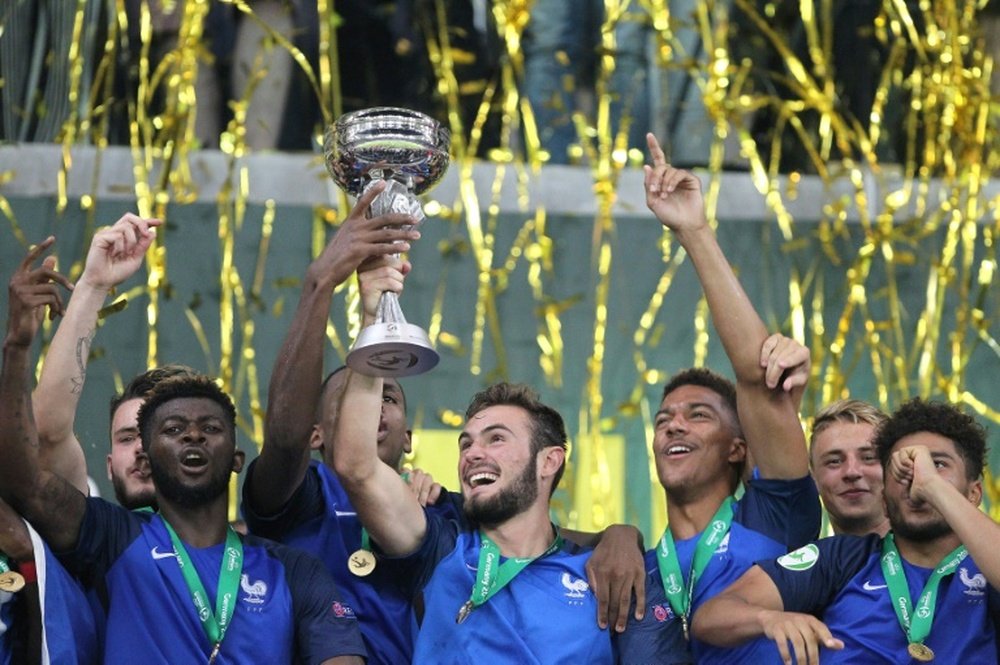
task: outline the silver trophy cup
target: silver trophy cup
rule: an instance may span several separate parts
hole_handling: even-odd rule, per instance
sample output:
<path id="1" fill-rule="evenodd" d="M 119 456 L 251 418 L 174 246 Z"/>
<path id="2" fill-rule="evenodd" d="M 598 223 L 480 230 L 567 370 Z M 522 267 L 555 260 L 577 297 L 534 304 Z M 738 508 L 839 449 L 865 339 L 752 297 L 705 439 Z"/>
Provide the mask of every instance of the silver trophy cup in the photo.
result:
<path id="1" fill-rule="evenodd" d="M 345 114 L 329 127 L 325 135 L 324 150 L 326 166 L 334 181 L 348 193 L 356 198 L 379 181 L 386 180 L 388 184 L 371 205 L 369 215 L 376 216 L 392 212 L 410 214 L 419 220 L 424 217 L 416 195 L 430 190 L 446 172 L 449 162 L 450 133 L 435 120 L 421 113 L 402 108 L 380 107 Z M 356 371 L 370 376 L 399 377 L 423 373 L 437 365 L 439 358 L 423 328 L 406 321 L 395 293 L 385 291 L 380 299 L 375 323 L 362 331 L 347 358 L 347 365 Z"/>

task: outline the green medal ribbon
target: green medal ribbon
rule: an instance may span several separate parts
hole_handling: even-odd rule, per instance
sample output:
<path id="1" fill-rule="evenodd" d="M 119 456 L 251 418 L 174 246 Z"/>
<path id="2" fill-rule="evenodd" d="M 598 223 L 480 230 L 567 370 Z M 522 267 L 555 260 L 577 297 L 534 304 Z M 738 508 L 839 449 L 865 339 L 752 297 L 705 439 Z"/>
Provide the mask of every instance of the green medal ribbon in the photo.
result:
<path id="1" fill-rule="evenodd" d="M 456 623 L 462 623 L 473 610 L 481 606 L 508 584 L 526 567 L 536 559 L 546 557 L 561 548 L 563 540 L 558 533 L 552 543 L 543 553 L 536 557 L 514 557 L 500 563 L 501 554 L 498 546 L 481 531 L 481 545 L 475 583 L 469 600 L 461 607 L 456 618 Z"/>
<path id="2" fill-rule="evenodd" d="M 8 557 L 4 554 L 0 553 L 0 574 L 8 572 L 11 570 Z"/>
<path id="3" fill-rule="evenodd" d="M 695 586 L 710 561 L 713 554 L 729 531 L 733 516 L 733 497 L 727 497 L 717 511 L 697 542 L 686 585 L 673 538 L 668 525 L 659 542 L 656 553 L 662 584 L 669 603 L 676 616 L 681 619 L 685 639 L 688 639 L 688 626 Z"/>
<path id="4" fill-rule="evenodd" d="M 932 626 L 935 609 L 938 586 L 942 578 L 954 573 L 959 564 L 969 555 L 965 546 L 959 546 L 943 558 L 928 579 L 914 609 L 911 600 L 901 557 L 895 544 L 893 535 L 890 531 L 883 540 L 880 563 L 899 623 L 907 637 L 909 644 L 922 644 L 929 634 Z"/>
<path id="5" fill-rule="evenodd" d="M 215 614 L 211 610 L 206 591 L 190 558 L 184 545 L 168 521 L 162 520 L 169 534 L 176 553 L 179 566 L 189 591 L 203 629 L 213 648 L 209 661 L 213 662 L 217 655 L 236 606 L 236 601 L 243 565 L 243 544 L 232 527 L 228 527 L 218 583 Z"/>

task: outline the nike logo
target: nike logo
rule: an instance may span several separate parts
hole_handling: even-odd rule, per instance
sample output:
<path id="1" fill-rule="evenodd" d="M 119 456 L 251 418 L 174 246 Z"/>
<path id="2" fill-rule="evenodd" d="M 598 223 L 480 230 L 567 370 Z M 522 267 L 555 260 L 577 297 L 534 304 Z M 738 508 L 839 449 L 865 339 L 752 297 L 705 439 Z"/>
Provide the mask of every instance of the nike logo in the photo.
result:
<path id="1" fill-rule="evenodd" d="M 884 584 L 882 585 L 872 585 L 870 580 L 866 580 L 863 585 L 863 589 L 867 591 L 874 591 L 884 589 L 888 586 Z"/>
<path id="2" fill-rule="evenodd" d="M 154 546 L 150 551 L 151 556 L 155 560 L 163 559 L 177 556 L 176 551 L 163 552 L 159 551 L 158 546 Z"/>
<path id="3" fill-rule="evenodd" d="M 355 516 L 358 514 L 353 511 L 344 511 L 334 510 L 335 517 L 342 517 Z"/>

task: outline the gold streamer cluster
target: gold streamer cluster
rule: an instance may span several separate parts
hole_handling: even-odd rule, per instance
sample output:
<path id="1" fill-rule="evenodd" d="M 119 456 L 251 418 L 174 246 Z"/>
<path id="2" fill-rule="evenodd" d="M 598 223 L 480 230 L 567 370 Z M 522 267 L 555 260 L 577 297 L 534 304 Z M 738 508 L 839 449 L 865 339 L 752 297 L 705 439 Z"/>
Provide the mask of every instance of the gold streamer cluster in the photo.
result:
<path id="1" fill-rule="evenodd" d="M 693 81 L 713 130 L 706 193 L 710 219 L 715 223 L 723 171 L 734 145 L 774 220 L 793 268 L 786 292 L 787 318 L 779 326 L 812 349 L 814 379 L 804 411 L 845 395 L 853 369 L 863 356 L 870 360 L 879 406 L 888 409 L 911 395 L 947 397 L 1000 424 L 997 396 L 969 393 L 965 376 L 972 352 L 985 346 L 993 359 L 1000 355 L 989 315 L 996 310 L 998 203 L 985 197 L 984 186 L 997 165 L 997 110 L 989 91 L 993 68 L 979 23 L 984 2 L 885 0 L 865 31 L 878 51 L 880 67 L 868 117 L 854 117 L 844 103 L 835 63 L 837 2 L 691 1 L 690 11 L 674 14 L 665 0 L 605 0 L 592 108 L 574 111 L 575 152 L 590 170 L 597 212 L 591 224 L 593 309 L 585 346 L 591 349 L 578 417 L 576 460 L 587 457 L 593 478 L 572 477 L 562 516 L 583 527 L 601 526 L 609 517 L 599 511 L 616 483 L 608 477 L 606 437 L 622 418 L 641 417 L 652 440 L 648 386 L 664 380 L 654 354 L 664 329 L 656 323 L 685 256 L 663 235 L 663 271 L 648 293 L 648 305 L 632 326 L 630 342 L 637 378 L 631 394 L 610 399 L 603 391 L 611 269 L 617 257 L 614 207 L 619 175 L 637 156 L 627 143 L 630 116 L 613 120 L 611 80 L 617 66 L 617 22 L 641 18 L 657 45 L 650 76 L 682 71 Z M 498 247 L 499 203 L 508 171 L 514 171 L 518 199 L 528 206 L 528 181 L 548 157 L 525 87 L 524 35 L 533 17 L 531 0 L 495 0 L 489 23 L 501 50 L 496 70 L 482 81 L 464 81 L 458 69 L 470 56 L 453 46 L 445 0 L 434 0 L 432 16 L 421 19 L 427 51 L 454 140 L 454 164 L 461 184 L 456 201 L 431 203 L 427 213 L 458 223 L 465 233 L 440 251 L 472 253 L 478 276 L 473 330 L 450 329 L 444 314 L 447 270 L 442 271 L 429 327 L 433 342 L 468 355 L 470 374 L 498 378 L 507 375 L 506 333 L 496 305 L 521 264 L 535 302 L 539 364 L 551 388 L 562 388 L 564 363 L 563 313 L 579 303 L 550 296 L 557 255 L 544 208 L 527 214 L 510 248 Z M 209 0 L 160 1 L 158 10 L 179 15 L 176 46 L 156 64 L 151 60 L 152 14 L 144 1 L 139 16 L 138 87 L 126 97 L 138 213 L 167 219 L 170 204 L 188 204 L 196 191 L 188 161 L 197 145 L 195 84 L 209 57 L 202 30 Z M 259 445 L 263 438 L 252 317 L 246 308 L 260 296 L 275 209 L 266 205 L 255 275 L 246 277 L 234 267 L 235 239 L 247 222 L 247 172 L 237 159 L 246 154 L 246 111 L 254 87 L 267 73 L 260 66 L 242 98 L 232 101 L 233 119 L 218 138 L 233 177 L 218 197 L 221 300 L 218 377 L 238 401 L 247 395 L 252 412 L 241 415 L 241 428 Z M 130 30 L 124 0 L 116 0 L 97 63 L 75 48 L 65 61 L 50 64 L 70 71 L 70 114 L 63 126 L 57 214 L 71 204 L 65 187 L 73 146 L 82 141 L 107 147 L 115 72 Z M 268 28 L 264 49 L 286 49 L 308 77 L 328 121 L 341 113 L 335 2 L 319 0 L 319 59 L 316 71 L 284 35 Z M 945 239 L 926 271 L 924 304 L 915 330 L 905 330 L 895 267 L 910 264 L 939 236 Z M 158 364 L 159 297 L 169 275 L 165 246 L 150 247 L 146 300 L 149 365 Z M 803 171 L 820 176 L 832 192 L 822 204 L 819 224 L 799 225 L 790 210 Z M 470 176 L 490 122 L 496 124 L 497 145 L 487 153 L 497 172 L 487 200 L 480 200 Z M 818 267 L 823 262 L 843 267 L 846 300 L 833 320 Z M 703 302 L 695 310 L 694 364 L 704 363 L 711 329 Z M 339 213 L 326 207 L 315 212 L 313 254 L 320 252 L 329 226 L 339 223 Z M 733 37 L 737 28 L 753 32 L 762 46 L 759 57 L 748 56 Z M 341 353 L 353 331 L 339 331 L 331 322 L 327 336 Z M 186 315 L 210 358 L 199 314 L 189 308 Z M 860 220 L 861 240 L 845 250 L 851 217 Z M 23 241 L 10 204 L 0 195 L 0 210 Z M 92 229 L 95 198 L 86 195 L 78 201 Z M 774 126 L 766 136 L 754 130 L 753 120 L 766 114 Z M 989 497 L 1000 518 L 1000 484 L 989 479 Z M 654 525 L 666 518 L 656 490 L 651 505 Z M 459 108 L 471 93 L 478 95 L 477 111 L 470 116 Z M 242 0 L 224 0 L 255 21 L 253 7 Z M 884 291 L 873 292 L 872 273 L 877 270 L 887 279 Z M 79 2 L 73 35 L 82 34 L 85 3 Z M 806 159 L 789 172 L 788 157 L 794 151 Z M 886 185 L 877 199 L 867 185 L 873 179 Z M 890 141 L 896 148 L 892 166 L 882 162 Z M 496 366 L 483 367 L 484 350 L 490 346 Z M 804 34 L 805 44 L 792 42 L 791 34 Z M 832 194 L 845 182 L 849 195 Z"/>

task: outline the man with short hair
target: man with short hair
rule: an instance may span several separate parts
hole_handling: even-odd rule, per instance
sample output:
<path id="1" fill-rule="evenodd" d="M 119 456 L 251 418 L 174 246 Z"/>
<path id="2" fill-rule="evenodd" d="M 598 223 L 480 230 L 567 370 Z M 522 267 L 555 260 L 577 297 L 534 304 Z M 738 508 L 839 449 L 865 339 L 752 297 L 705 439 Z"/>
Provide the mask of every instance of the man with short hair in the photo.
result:
<path id="1" fill-rule="evenodd" d="M 863 538 L 844 535 L 823 539 L 782 557 L 759 562 L 726 591 L 704 605 L 695 617 L 694 631 L 700 638 L 720 646 L 732 646 L 762 636 L 775 642 L 785 662 L 813 663 L 924 662 L 937 658 L 950 663 L 996 663 L 1000 617 L 1000 526 L 977 508 L 982 498 L 982 473 L 985 462 L 985 431 L 969 416 L 950 404 L 923 401 L 917 398 L 901 406 L 880 427 L 873 442 L 885 475 L 884 501 L 891 529 L 884 537 L 874 533 Z"/>
<path id="2" fill-rule="evenodd" d="M 336 426 L 334 465 L 362 521 L 383 555 L 402 559 L 378 564 L 398 568 L 411 596 L 423 595 L 425 612 L 415 648 L 413 663 L 467 663 L 479 660 L 525 663 L 556 662 L 611 663 L 614 659 L 610 634 L 596 624 L 597 602 L 587 583 L 586 564 L 591 552 L 562 539 L 549 517 L 549 500 L 564 470 L 567 440 L 563 419 L 555 410 L 539 401 L 534 391 L 524 385 L 497 384 L 475 395 L 466 413 L 466 422 L 459 439 L 459 478 L 464 499 L 464 519 L 451 519 L 424 510 L 393 469 L 380 460 L 377 451 L 378 403 L 384 381 L 349 371 Z"/>
<path id="3" fill-rule="evenodd" d="M 235 409 L 229 397 L 206 377 L 178 377 L 158 384 L 138 413 L 139 428 L 154 485 L 159 512 L 133 512 L 84 495 L 64 479 L 39 466 L 37 433 L 32 419 L 30 386 L 31 348 L 45 306 L 53 304 L 52 286 L 27 300 L 12 299 L 0 378 L 0 454 L 7 462 L 0 466 L 0 494 L 28 519 L 63 560 L 90 587 L 105 588 L 107 624 L 104 646 L 105 663 L 134 662 L 137 653 L 150 662 L 271 663 L 362 663 L 365 652 L 351 607 L 339 603 L 332 580 L 316 559 L 280 545 L 250 536 L 241 539 L 227 523 L 229 474 L 241 470 L 243 458 L 235 443 Z M 28 268 L 49 245 L 50 240 L 28 253 Z"/>
<path id="4" fill-rule="evenodd" d="M 382 188 L 380 184 L 362 195 L 346 220 L 306 271 L 299 303 L 276 360 L 269 387 L 264 444 L 259 457 L 250 464 L 243 488 L 242 510 L 250 532 L 311 552 L 323 561 L 348 603 L 358 611 L 359 624 L 372 662 L 390 665 L 409 662 L 412 656 L 413 626 L 411 600 L 400 593 L 398 581 L 375 558 L 354 508 L 330 463 L 312 460 L 311 452 L 318 449 L 329 460 L 340 399 L 347 375 L 342 367 L 323 379 L 322 374 L 326 327 L 334 292 L 368 257 L 408 250 L 410 241 L 420 237 L 413 218 L 397 213 L 368 218 L 365 213 Z M 411 450 L 411 435 L 406 416 L 406 402 L 401 385 L 390 379 L 383 386 L 379 424 L 378 453 L 381 460 L 399 473 L 404 454 Z M 381 279 L 369 288 L 376 293 L 401 288 L 401 281 Z M 445 499 L 441 508 L 448 511 L 450 503 Z"/>
<path id="5" fill-rule="evenodd" d="M 685 370 L 667 382 L 654 423 L 653 453 L 658 476 L 666 494 L 668 525 L 656 548 L 647 554 L 647 609 L 643 621 L 631 621 L 620 642 L 622 659 L 628 662 L 684 663 L 688 662 L 737 663 L 767 662 L 775 657 L 774 647 L 763 640 L 738 649 L 720 650 L 687 634 L 692 612 L 739 577 L 757 558 L 779 555 L 816 537 L 820 524 L 820 509 L 815 485 L 808 474 L 808 457 L 797 409 L 808 375 L 809 353 L 804 347 L 783 336 L 770 336 L 727 261 L 706 218 L 699 179 L 691 173 L 670 166 L 653 134 L 647 136 L 653 164 L 645 166 L 646 203 L 659 221 L 670 230 L 690 257 L 702 285 L 715 327 L 736 376 L 736 385 L 705 368 Z M 748 447 L 757 471 L 740 498 L 735 497 L 747 463 Z"/>
<path id="6" fill-rule="evenodd" d="M 886 415 L 876 407 L 863 401 L 851 399 L 834 402 L 819 411 L 813 421 L 810 450 L 810 469 L 835 534 L 866 535 L 870 533 L 885 535 L 889 526 L 882 499 L 883 478 L 881 465 L 872 441 L 877 427 L 886 419 Z"/>

